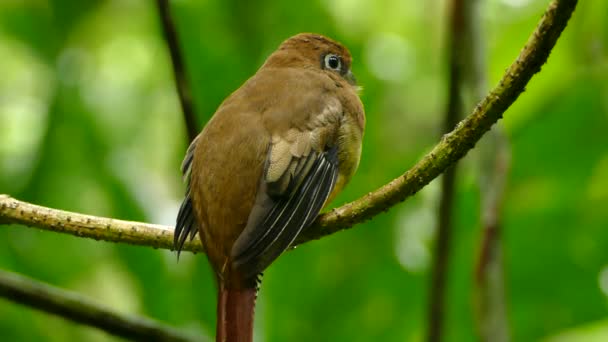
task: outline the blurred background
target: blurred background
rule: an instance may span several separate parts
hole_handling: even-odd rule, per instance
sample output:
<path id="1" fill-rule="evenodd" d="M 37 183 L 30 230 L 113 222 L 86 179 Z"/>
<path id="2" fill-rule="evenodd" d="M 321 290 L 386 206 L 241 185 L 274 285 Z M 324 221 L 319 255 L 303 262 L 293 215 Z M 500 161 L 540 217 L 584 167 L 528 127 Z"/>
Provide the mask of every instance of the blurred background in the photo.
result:
<path id="1" fill-rule="evenodd" d="M 0 3 L 0 192 L 36 204 L 95 215 L 172 225 L 184 191 L 179 168 L 187 140 L 168 55 L 153 0 L 82 1 L 5 0 Z M 608 33 L 608 2 L 601 0 L 582 1 L 548 61 L 501 122 L 512 144 L 512 160 L 503 212 L 507 312 L 513 341 L 608 341 Z M 251 76 L 281 41 L 298 32 L 319 32 L 347 44 L 355 59 L 353 69 L 364 90 L 362 97 L 368 117 L 361 167 L 335 205 L 350 201 L 390 181 L 408 169 L 439 140 L 446 97 L 446 1 L 401 1 L 323 0 L 295 3 L 272 0 L 254 2 L 177 0 L 171 4 L 186 61 L 200 127 L 228 94 Z M 256 315 L 256 334 L 259 341 L 422 341 L 426 334 L 426 312 L 439 187 L 435 181 L 414 197 L 364 224 L 301 247 L 281 257 L 265 274 Z M 120 312 L 145 315 L 204 336 L 213 336 L 215 320 L 215 288 L 205 257 L 184 253 L 178 263 L 170 251 L 101 242 L 16 226 L 0 228 L 0 267 L 90 296 Z M 479 197 L 474 152 L 464 159 L 457 181 L 455 223 L 447 293 L 445 337 L 448 342 L 476 340 L 473 281 L 476 259 L 480 248 Z M 549 0 L 486 0 L 482 7 L 483 46 L 487 49 L 488 83 L 494 85 L 525 43 L 547 5 Z M 7 341 L 115 341 L 110 335 L 0 299 L 0 336 Z"/>

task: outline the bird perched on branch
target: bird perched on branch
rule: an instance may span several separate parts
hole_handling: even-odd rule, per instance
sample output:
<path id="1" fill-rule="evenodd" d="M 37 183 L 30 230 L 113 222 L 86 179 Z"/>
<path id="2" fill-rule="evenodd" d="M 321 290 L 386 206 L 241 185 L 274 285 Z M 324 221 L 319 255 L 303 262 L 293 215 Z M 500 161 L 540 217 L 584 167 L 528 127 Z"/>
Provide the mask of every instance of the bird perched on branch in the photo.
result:
<path id="1" fill-rule="evenodd" d="M 190 145 L 182 165 L 182 171 L 188 184 L 185 198 L 179 211 L 174 238 L 174 247 L 179 253 L 188 237 L 192 238 L 198 233 L 218 282 L 217 328 L 216 341 L 247 342 L 252 340 L 254 306 L 258 285 L 258 277 L 280 254 L 291 246 L 299 234 L 310 226 L 324 206 L 341 190 L 355 172 L 359 163 L 365 119 L 363 106 L 358 96 L 356 82 L 351 70 L 351 55 L 344 46 L 324 36 L 306 33 L 296 35 L 284 41 L 255 74 L 223 102 L 203 130 Z"/>

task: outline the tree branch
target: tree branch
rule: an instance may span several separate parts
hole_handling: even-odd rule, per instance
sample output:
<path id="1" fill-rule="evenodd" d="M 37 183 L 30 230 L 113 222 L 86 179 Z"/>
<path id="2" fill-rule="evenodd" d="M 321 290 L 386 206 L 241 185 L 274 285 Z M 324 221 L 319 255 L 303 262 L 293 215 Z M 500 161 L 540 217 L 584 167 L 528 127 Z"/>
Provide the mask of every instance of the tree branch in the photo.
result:
<path id="1" fill-rule="evenodd" d="M 189 83 L 186 75 L 184 59 L 179 44 L 178 35 L 170 13 L 170 5 L 168 0 L 157 0 L 157 6 L 161 20 L 162 27 L 164 36 L 167 42 L 171 60 L 177 91 L 183 114 L 187 131 L 189 142 L 193 141 L 199 132 Z"/>
<path id="2" fill-rule="evenodd" d="M 501 236 L 502 236 L 500 219 L 502 203 L 511 158 L 509 142 L 501 130 L 495 130 L 486 139 L 487 143 L 481 151 L 480 180 L 480 185 L 482 236 L 475 277 L 475 288 L 474 295 L 477 318 L 477 331 L 481 341 L 506 342 L 510 340 L 505 293 L 504 269 Z"/>
<path id="3" fill-rule="evenodd" d="M 0 195 L 0 224 L 19 224 L 72 235 L 100 240 L 147 246 L 155 248 L 171 249 L 173 245 L 173 228 L 167 226 L 99 217 L 49 208 L 20 201 L 5 195 Z M 196 238 L 193 242 L 186 242 L 184 250 L 195 252 L 203 252 L 202 246 Z"/>
<path id="4" fill-rule="evenodd" d="M 451 239 L 453 227 L 453 213 L 455 185 L 457 165 L 455 164 L 447 169 L 442 176 L 441 195 L 439 203 L 437 235 L 435 240 L 433 265 L 428 304 L 428 330 L 427 341 L 432 342 L 442 341 L 443 335 L 443 324 L 445 317 L 445 289 L 449 273 L 448 263 L 451 247 Z M 463 80 L 467 64 L 471 62 L 465 58 L 467 46 L 467 36 L 471 22 L 469 3 L 464 0 L 452 0 L 450 11 L 450 23 L 448 27 L 447 49 L 449 71 L 448 88 L 448 98 L 444 121 L 444 133 L 449 132 L 456 125 L 463 114 Z"/>
<path id="5" fill-rule="evenodd" d="M 452 132 L 443 136 L 439 143 L 428 154 L 406 173 L 380 188 L 350 203 L 319 216 L 314 225 L 301 234 L 296 243 L 301 244 L 350 227 L 367 220 L 401 202 L 414 194 L 467 153 L 503 114 L 524 90 L 527 83 L 546 61 L 559 36 L 565 28 L 578 0 L 553 0 L 535 30 L 515 61 L 507 70 L 497 86 L 476 106 L 472 114 L 458 124 Z M 7 223 L 15 223 L 102 240 L 152 246 L 156 248 L 171 248 L 172 228 L 163 226 L 103 218 L 55 210 L 21 202 L 6 196 L 0 195 L 0 221 Z M 201 251 L 200 244 L 196 241 L 186 245 L 184 250 Z"/>
<path id="6" fill-rule="evenodd" d="M 194 341 L 203 339 L 186 335 L 176 329 L 147 318 L 123 315 L 118 314 L 111 310 L 100 305 L 81 295 L 45 284 L 17 274 L 0 270 L 0 296 L 8 300 L 56 315 L 75 322 L 95 327 L 113 335 L 133 340 L 146 341 Z"/>
<path id="7" fill-rule="evenodd" d="M 576 6 L 578 0 L 553 0 L 550 4 L 519 55 L 506 71 L 500 81 L 475 108 L 471 114 L 457 125 L 451 133 L 444 135 L 439 143 L 421 160 L 413 167 L 401 176 L 373 192 L 367 195 L 319 217 L 314 227 L 304 231 L 296 242 L 301 243 L 328 235 L 370 219 L 416 193 L 450 166 L 465 155 L 496 122 L 525 89 L 525 87 L 534 74 L 538 72 L 547 60 L 550 53 Z"/>
<path id="8" fill-rule="evenodd" d="M 501 233 L 501 211 L 509 170 L 511 156 L 510 143 L 500 125 L 487 134 L 483 139 L 478 152 L 478 181 L 480 193 L 480 207 L 482 231 L 473 294 L 477 321 L 476 326 L 480 341 L 489 342 L 506 342 L 511 340 L 507 312 L 505 281 Z M 468 59 L 472 61 L 470 73 L 471 77 L 467 78 L 468 88 L 476 100 L 484 96 L 487 89 L 487 80 L 484 51 L 480 27 L 482 23 L 479 6 L 480 0 L 472 0 L 470 4 L 473 20 L 470 34 L 473 42 L 479 42 L 470 46 Z"/>

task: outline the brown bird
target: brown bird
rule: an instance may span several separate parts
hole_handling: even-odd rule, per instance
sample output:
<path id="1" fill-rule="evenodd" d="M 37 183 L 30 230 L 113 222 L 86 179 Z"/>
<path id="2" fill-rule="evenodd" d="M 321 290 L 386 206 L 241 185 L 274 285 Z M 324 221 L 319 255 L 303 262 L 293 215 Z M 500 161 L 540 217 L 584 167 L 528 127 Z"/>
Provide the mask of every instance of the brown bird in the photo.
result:
<path id="1" fill-rule="evenodd" d="M 174 245 L 179 254 L 188 236 L 192 239 L 198 232 L 218 282 L 217 341 L 247 342 L 252 340 L 254 306 L 259 276 L 280 254 L 291 246 L 301 231 L 311 225 L 321 210 L 344 186 L 355 172 L 359 163 L 365 119 L 363 106 L 358 96 L 356 82 L 351 70 L 351 55 L 343 45 L 321 35 L 304 33 L 289 38 L 270 56 L 256 73 L 222 103 L 206 126 L 189 147 L 182 165 L 182 171 L 188 184 L 186 194 L 177 218 Z"/>

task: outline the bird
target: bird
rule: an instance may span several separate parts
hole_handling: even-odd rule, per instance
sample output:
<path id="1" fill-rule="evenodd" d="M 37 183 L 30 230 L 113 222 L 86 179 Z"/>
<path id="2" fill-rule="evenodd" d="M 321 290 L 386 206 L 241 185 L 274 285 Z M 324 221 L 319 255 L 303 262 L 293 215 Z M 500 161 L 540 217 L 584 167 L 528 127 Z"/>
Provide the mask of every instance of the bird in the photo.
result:
<path id="1" fill-rule="evenodd" d="M 364 108 L 359 96 L 360 89 L 351 70 L 352 56 L 345 46 L 320 34 L 300 33 L 283 41 L 251 78 L 224 100 L 198 136 L 191 142 L 181 166 L 186 185 L 186 192 L 177 216 L 174 234 L 174 248 L 179 254 L 188 238 L 193 239 L 198 234 L 216 279 L 218 288 L 216 342 L 252 342 L 254 308 L 262 272 L 285 251 L 291 247 L 300 233 L 311 225 L 324 207 L 341 191 L 355 173 L 360 161 L 365 123 Z"/>

